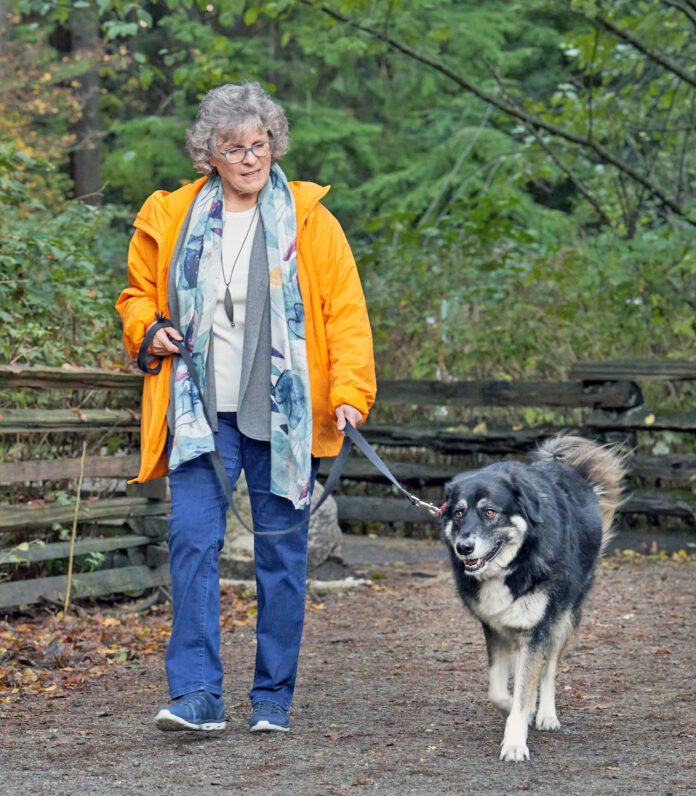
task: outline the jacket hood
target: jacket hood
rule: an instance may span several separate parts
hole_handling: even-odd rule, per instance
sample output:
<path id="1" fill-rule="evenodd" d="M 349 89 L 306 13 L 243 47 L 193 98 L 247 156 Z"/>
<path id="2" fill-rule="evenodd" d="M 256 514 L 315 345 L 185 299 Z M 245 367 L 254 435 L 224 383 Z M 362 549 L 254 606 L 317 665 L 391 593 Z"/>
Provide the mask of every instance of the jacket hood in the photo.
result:
<path id="1" fill-rule="evenodd" d="M 298 220 L 298 226 L 302 226 L 313 209 L 330 190 L 332 186 L 321 186 L 313 182 L 291 181 L 289 184 L 295 201 Z"/>
<path id="2" fill-rule="evenodd" d="M 157 239 L 160 231 L 168 229 L 182 219 L 194 198 L 208 179 L 207 177 L 203 177 L 172 192 L 159 190 L 150 195 L 141 208 L 134 221 L 134 226 L 147 232 Z"/>

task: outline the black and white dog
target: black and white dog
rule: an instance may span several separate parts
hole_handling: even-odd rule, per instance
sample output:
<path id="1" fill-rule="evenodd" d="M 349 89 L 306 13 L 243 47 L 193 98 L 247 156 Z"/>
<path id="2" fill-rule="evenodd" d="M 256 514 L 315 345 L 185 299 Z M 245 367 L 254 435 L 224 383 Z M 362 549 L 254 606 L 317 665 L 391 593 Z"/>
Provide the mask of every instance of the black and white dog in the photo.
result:
<path id="1" fill-rule="evenodd" d="M 482 623 L 487 647 L 489 667 L 489 698 L 507 717 L 500 758 L 506 761 L 528 760 L 527 733 L 538 697 L 535 728 L 552 731 L 560 727 L 555 708 L 555 681 L 558 662 L 567 641 L 579 621 L 581 606 L 591 587 L 599 557 L 611 537 L 611 523 L 619 502 L 624 471 L 621 457 L 615 450 L 575 436 L 559 436 L 542 443 L 529 465 L 509 460 L 459 475 L 447 485 L 443 519 L 443 538 L 449 550 L 458 590 L 463 602 Z M 509 675 L 514 677 L 513 695 L 508 692 Z"/>

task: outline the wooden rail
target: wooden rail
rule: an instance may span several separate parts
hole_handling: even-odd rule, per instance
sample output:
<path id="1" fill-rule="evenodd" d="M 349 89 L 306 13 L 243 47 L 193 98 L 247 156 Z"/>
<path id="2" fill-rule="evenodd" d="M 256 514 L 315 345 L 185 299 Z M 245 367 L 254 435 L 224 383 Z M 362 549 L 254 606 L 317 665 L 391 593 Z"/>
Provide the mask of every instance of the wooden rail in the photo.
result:
<path id="1" fill-rule="evenodd" d="M 336 496 L 339 519 L 366 523 L 383 522 L 408 522 L 412 523 L 438 525 L 439 519 L 425 510 L 414 506 L 406 500 L 398 498 Z M 683 498 L 673 495 L 647 492 L 632 494 L 618 510 L 619 514 L 651 514 L 675 517 L 691 525 L 696 524 L 696 511 L 693 506 L 693 493 L 684 493 Z"/>
<path id="2" fill-rule="evenodd" d="M 142 387 L 144 375 L 139 373 L 128 373 L 95 368 L 26 366 L 20 365 L 0 365 L 0 388 L 33 387 L 43 389 L 133 389 Z"/>
<path id="3" fill-rule="evenodd" d="M 126 431 L 138 431 L 140 427 L 140 414 L 130 410 L 86 409 L 75 410 L 65 409 L 2 409 L 0 413 L 0 434 L 9 434 L 39 432 L 69 432 L 120 429 Z"/>
<path id="4" fill-rule="evenodd" d="M 145 589 L 169 584 L 169 567 L 167 563 L 156 567 L 150 567 L 146 565 L 125 567 L 88 573 L 79 573 L 73 576 L 72 594 L 75 598 L 90 597 L 127 592 L 139 592 Z M 0 584 L 0 609 L 40 602 L 47 602 L 61 605 L 64 599 L 67 582 L 66 576 L 54 576 L 36 579 L 21 580 Z"/>
<path id="5" fill-rule="evenodd" d="M 57 542 L 43 545 L 33 545 L 24 549 L 16 547 L 12 548 L 0 549 L 0 563 L 27 563 L 68 558 L 70 553 L 70 542 Z M 101 553 L 149 545 L 152 541 L 151 537 L 130 534 L 101 538 L 91 538 L 76 541 L 74 547 L 74 555 L 79 556 L 97 552 Z"/>
<path id="6" fill-rule="evenodd" d="M 81 462 L 79 458 L 54 460 L 36 460 L 0 463 L 0 484 L 5 484 L 25 482 L 62 480 L 75 478 L 80 474 Z M 84 475 L 91 478 L 101 477 L 120 478 L 131 477 L 138 472 L 140 459 L 138 454 L 96 457 L 86 457 L 84 464 Z"/>
<path id="7" fill-rule="evenodd" d="M 679 456 L 648 457 L 638 456 L 630 458 L 627 463 L 630 476 L 646 481 L 668 482 L 675 486 L 692 486 L 696 484 L 696 456 L 692 455 Z M 401 483 L 412 486 L 441 486 L 463 470 L 462 465 L 450 464 L 437 464 L 391 461 L 390 466 L 391 471 Z M 386 484 L 391 483 L 364 458 L 356 456 L 349 458 L 342 472 L 342 479 L 349 481 Z M 327 476 L 330 469 L 331 460 L 326 459 L 320 464 L 319 476 Z"/>
<path id="8" fill-rule="evenodd" d="M 517 382 L 495 381 L 447 382 L 402 380 L 380 382 L 379 389 L 379 401 L 392 404 L 443 405 L 453 404 L 461 407 L 518 406 L 585 407 L 591 408 L 624 409 L 639 406 L 642 402 L 641 392 L 634 383 L 627 381 L 587 385 L 580 382 Z"/>
<path id="9" fill-rule="evenodd" d="M 696 361 L 660 360 L 622 360 L 604 362 L 588 361 L 578 361 L 571 366 L 568 372 L 569 380 L 598 381 L 629 380 L 633 381 L 650 380 L 654 379 L 675 381 L 684 380 L 696 380 Z"/>
<path id="10" fill-rule="evenodd" d="M 624 413 L 596 412 L 590 415 L 586 422 L 589 427 L 601 430 L 613 430 L 686 431 L 691 432 L 696 431 L 696 412 L 655 412 L 642 408 L 636 408 Z"/>
<path id="11" fill-rule="evenodd" d="M 121 498 L 100 499 L 91 502 L 82 500 L 79 508 L 78 522 L 95 522 L 99 520 L 157 516 L 167 514 L 170 505 L 165 501 L 152 500 L 140 497 L 119 497 Z M 20 534 L 39 528 L 51 527 L 54 523 L 68 524 L 72 522 L 75 506 L 50 504 L 44 505 L 3 506 L 0 515 L 0 531 L 12 531 Z"/>

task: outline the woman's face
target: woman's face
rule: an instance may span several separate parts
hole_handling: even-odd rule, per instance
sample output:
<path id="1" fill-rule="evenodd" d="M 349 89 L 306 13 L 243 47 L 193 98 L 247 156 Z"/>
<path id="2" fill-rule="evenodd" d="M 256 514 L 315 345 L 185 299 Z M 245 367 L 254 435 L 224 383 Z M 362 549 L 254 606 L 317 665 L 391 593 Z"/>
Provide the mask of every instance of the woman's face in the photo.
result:
<path id="1" fill-rule="evenodd" d="M 252 152 L 243 150 L 270 140 L 268 133 L 260 128 L 246 132 L 240 132 L 221 138 L 218 142 L 218 148 L 221 153 L 228 153 L 228 158 L 222 154 L 212 158 L 209 163 L 216 168 L 223 182 L 226 198 L 230 192 L 233 197 L 245 202 L 255 201 L 259 193 L 269 178 L 272 163 L 271 147 L 267 147 L 267 153 L 261 157 Z M 243 154 L 241 162 L 233 163 L 227 159 L 235 160 Z M 241 150 L 236 152 L 229 150 Z"/>

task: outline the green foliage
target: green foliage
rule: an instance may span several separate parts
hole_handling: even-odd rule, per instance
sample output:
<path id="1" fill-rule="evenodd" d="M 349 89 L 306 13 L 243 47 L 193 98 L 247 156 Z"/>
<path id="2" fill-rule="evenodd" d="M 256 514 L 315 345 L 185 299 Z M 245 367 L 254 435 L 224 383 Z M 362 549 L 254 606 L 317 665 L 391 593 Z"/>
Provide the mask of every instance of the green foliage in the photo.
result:
<path id="1" fill-rule="evenodd" d="M 204 92 L 222 83 L 256 79 L 285 105 L 291 125 L 291 150 L 282 164 L 291 179 L 306 179 L 334 186 L 326 201 L 348 230 L 363 274 L 382 372 L 397 376 L 557 376 L 573 359 L 636 356 L 693 356 L 694 228 L 680 218 L 694 213 L 694 87 L 659 60 L 663 55 L 686 68 L 696 58 L 696 40 L 686 14 L 661 0 L 575 0 L 563 4 L 548 0 L 398 0 L 331 0 L 313 6 L 299 0 L 161 0 L 138 4 L 121 0 L 84 2 L 100 14 L 105 52 L 99 66 L 107 201 L 131 203 L 130 216 L 155 188 L 173 189 L 194 176 L 184 150 L 184 133 Z M 11 256 L 7 280 L 0 287 L 0 309 L 21 324 L 22 340 L 5 340 L 2 356 L 38 357 L 68 312 L 78 312 L 76 341 L 61 345 L 59 357 L 94 355 L 117 340 L 111 305 L 124 279 L 126 234 L 112 224 L 112 204 L 100 214 L 41 192 L 11 200 L 4 226 Z M 71 4 L 16 0 L 14 9 L 26 16 L 13 35 L 41 65 L 58 59 L 45 42 L 71 20 Z M 538 120 L 534 125 L 501 111 L 438 70 L 396 50 L 356 24 L 390 37 L 494 98 Z M 56 282 L 51 296 L 62 309 L 53 315 L 46 284 L 29 287 L 18 263 L 24 256 Z M 64 85 L 90 64 L 60 61 L 47 82 Z M 39 235 L 33 233 L 28 208 L 35 201 L 46 219 Z M 54 139 L 67 140 L 64 121 L 40 119 Z M 25 190 L 32 175 L 25 167 L 20 179 L 3 178 L 9 192 Z M 91 312 L 97 319 L 97 333 L 84 340 L 79 329 Z M 641 41 L 647 54 L 607 27 L 603 20 Z M 353 25 L 324 13 L 323 4 L 352 20 Z"/>
<path id="2" fill-rule="evenodd" d="M 109 195 L 120 196 L 137 207 L 154 191 L 160 189 L 175 190 L 184 182 L 196 177 L 189 158 L 182 147 L 187 124 L 176 118 L 168 117 L 147 116 L 113 124 L 114 141 L 103 161 L 103 174 Z"/>
<path id="3" fill-rule="evenodd" d="M 0 280 L 0 318 L 4 331 L 0 344 L 0 360 L 7 362 L 38 363 L 53 366 L 65 363 L 91 365 L 120 358 L 118 348 L 119 333 L 113 309 L 117 283 L 123 280 L 124 266 L 114 269 L 114 262 L 122 261 L 125 239 L 111 224 L 123 213 L 116 208 L 98 211 L 79 202 L 67 201 L 49 208 L 42 194 L 51 172 L 50 166 L 4 146 L 0 150 L 0 198 L 4 207 L 0 226 L 0 246 L 2 250 L 2 276 Z"/>
<path id="4" fill-rule="evenodd" d="M 384 376 L 410 375 L 417 378 L 563 378 L 568 365 L 577 360 L 637 357 L 692 358 L 696 335 L 693 297 L 696 293 L 696 257 L 688 227 L 664 227 L 625 241 L 608 232 L 592 237 L 577 236 L 567 226 L 565 240 L 551 235 L 544 239 L 512 220 L 516 208 L 490 196 L 474 205 L 460 205 L 451 218 L 415 230 L 407 217 L 380 229 L 373 243 L 360 251 L 378 353 Z"/>

